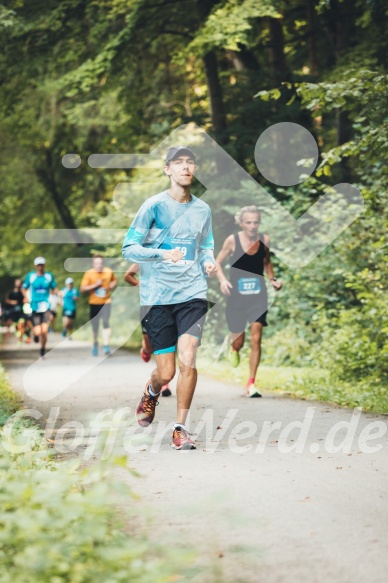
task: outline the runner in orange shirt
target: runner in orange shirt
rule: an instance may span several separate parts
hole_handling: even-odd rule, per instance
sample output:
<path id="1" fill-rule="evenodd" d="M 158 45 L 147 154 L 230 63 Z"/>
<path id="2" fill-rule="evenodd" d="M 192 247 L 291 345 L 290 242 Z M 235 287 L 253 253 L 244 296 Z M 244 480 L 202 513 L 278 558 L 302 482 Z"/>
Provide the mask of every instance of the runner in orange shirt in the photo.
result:
<path id="1" fill-rule="evenodd" d="M 103 350 L 106 355 L 111 354 L 109 343 L 111 332 L 109 324 L 111 309 L 111 293 L 117 284 L 117 278 L 110 268 L 104 267 L 104 258 L 100 255 L 94 255 L 92 261 L 93 267 L 85 273 L 82 279 L 80 289 L 81 293 L 89 293 L 90 318 L 92 325 L 94 340 L 92 350 L 92 356 L 98 356 L 98 344 L 99 324 L 101 317 L 103 322 Z"/>

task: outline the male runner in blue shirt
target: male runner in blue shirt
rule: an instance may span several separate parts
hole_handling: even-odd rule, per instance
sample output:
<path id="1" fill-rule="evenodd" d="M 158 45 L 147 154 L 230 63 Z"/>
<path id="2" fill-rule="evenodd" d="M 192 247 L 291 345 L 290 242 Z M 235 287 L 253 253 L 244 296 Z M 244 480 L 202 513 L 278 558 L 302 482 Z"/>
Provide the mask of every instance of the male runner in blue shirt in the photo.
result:
<path id="1" fill-rule="evenodd" d="M 34 341 L 39 343 L 39 336 L 41 343 L 40 356 L 44 358 L 46 350 L 47 334 L 50 321 L 50 311 L 49 296 L 51 289 L 55 294 L 58 292 L 56 283 L 53 274 L 45 271 L 45 267 L 46 261 L 44 257 L 37 257 L 34 261 L 35 270 L 28 273 L 25 278 L 22 287 L 26 302 L 28 301 L 27 290 L 30 290 L 31 296 L 30 302 L 32 310 L 32 317 Z"/>
<path id="2" fill-rule="evenodd" d="M 196 168 L 194 154 L 188 147 L 174 146 L 168 150 L 164 170 L 172 182 L 169 189 L 150 198 L 140 208 L 124 240 L 123 255 L 128 261 L 139 263 L 141 281 L 140 298 L 145 314 L 142 323 L 147 332 L 154 352 L 156 367 L 146 385 L 144 393 L 137 407 L 136 414 L 140 425 L 147 426 L 153 421 L 158 400 L 162 387 L 171 381 L 175 374 L 175 353 L 177 345 L 180 375 L 177 384 L 177 420 L 174 426 L 172 444 L 175 449 L 196 449 L 184 426 L 197 382 L 196 351 L 200 343 L 207 310 L 207 288 L 206 275 L 210 277 L 217 272 L 213 253 L 214 245 L 210 207 L 189 192 Z"/>

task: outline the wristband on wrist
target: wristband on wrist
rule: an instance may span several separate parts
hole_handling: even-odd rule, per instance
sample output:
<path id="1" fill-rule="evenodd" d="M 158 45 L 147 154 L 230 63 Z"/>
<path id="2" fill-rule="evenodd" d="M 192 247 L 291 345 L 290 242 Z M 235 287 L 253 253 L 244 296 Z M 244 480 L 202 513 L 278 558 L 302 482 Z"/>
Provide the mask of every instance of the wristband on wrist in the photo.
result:
<path id="1" fill-rule="evenodd" d="M 277 279 L 278 278 L 274 277 L 269 280 L 271 281 L 277 281 Z"/>

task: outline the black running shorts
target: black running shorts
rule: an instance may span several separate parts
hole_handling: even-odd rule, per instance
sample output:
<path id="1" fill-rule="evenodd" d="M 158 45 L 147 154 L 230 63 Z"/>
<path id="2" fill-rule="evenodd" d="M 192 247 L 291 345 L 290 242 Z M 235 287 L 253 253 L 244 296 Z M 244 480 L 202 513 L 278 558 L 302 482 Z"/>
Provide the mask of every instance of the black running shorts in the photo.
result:
<path id="1" fill-rule="evenodd" d="M 140 320 L 142 327 L 142 334 L 147 334 L 147 331 L 144 325 L 143 320 L 146 314 L 148 313 L 149 309 L 148 307 L 142 306 L 140 308 Z"/>
<path id="2" fill-rule="evenodd" d="M 62 316 L 65 317 L 72 319 L 75 319 L 76 315 L 76 310 L 63 310 L 63 312 Z"/>
<path id="3" fill-rule="evenodd" d="M 179 337 L 184 334 L 189 334 L 198 338 L 198 347 L 200 344 L 208 306 L 207 301 L 202 299 L 194 299 L 189 301 L 177 304 L 166 305 L 142 306 L 142 325 L 148 336 L 155 355 L 170 352 L 174 352 Z"/>
<path id="4" fill-rule="evenodd" d="M 111 306 L 110 302 L 105 304 L 89 304 L 90 310 L 90 319 L 92 322 L 92 326 L 98 329 L 100 318 L 103 322 L 103 328 L 109 328 L 109 323 L 111 311 Z"/>
<path id="5" fill-rule="evenodd" d="M 33 325 L 33 326 L 37 326 L 43 324 L 43 323 L 48 324 L 50 323 L 51 312 L 49 311 L 45 311 L 47 312 L 32 312 L 31 317 Z"/>
<path id="6" fill-rule="evenodd" d="M 233 333 L 240 333 L 244 332 L 247 326 L 255 322 L 259 322 L 264 326 L 268 325 L 266 320 L 267 314 L 267 310 L 263 311 L 259 303 L 253 306 L 242 306 L 237 304 L 233 305 L 228 302 L 226 310 L 226 318 L 229 331 Z"/>

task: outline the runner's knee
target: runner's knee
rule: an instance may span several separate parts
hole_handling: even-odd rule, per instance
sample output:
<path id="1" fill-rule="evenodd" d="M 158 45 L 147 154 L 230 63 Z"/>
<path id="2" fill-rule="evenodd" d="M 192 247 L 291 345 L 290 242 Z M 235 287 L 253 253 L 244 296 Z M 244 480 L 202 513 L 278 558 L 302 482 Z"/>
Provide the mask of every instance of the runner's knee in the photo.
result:
<path id="1" fill-rule="evenodd" d="M 244 336 L 243 334 L 233 340 L 232 345 L 233 349 L 238 351 L 241 350 L 244 344 Z"/>
<path id="2" fill-rule="evenodd" d="M 190 369 L 195 368 L 196 362 L 196 350 L 187 349 L 179 352 L 178 359 L 180 372 L 184 374 L 186 372 Z"/>
<path id="3" fill-rule="evenodd" d="M 157 367 L 157 371 L 159 379 L 162 384 L 163 385 L 167 384 L 174 378 L 175 374 L 175 363 L 168 363 L 161 365 L 159 364 Z"/>
<path id="4" fill-rule="evenodd" d="M 261 332 L 258 332 L 251 334 L 250 343 L 251 343 L 251 347 L 258 347 L 256 346 L 260 345 L 262 336 Z"/>

